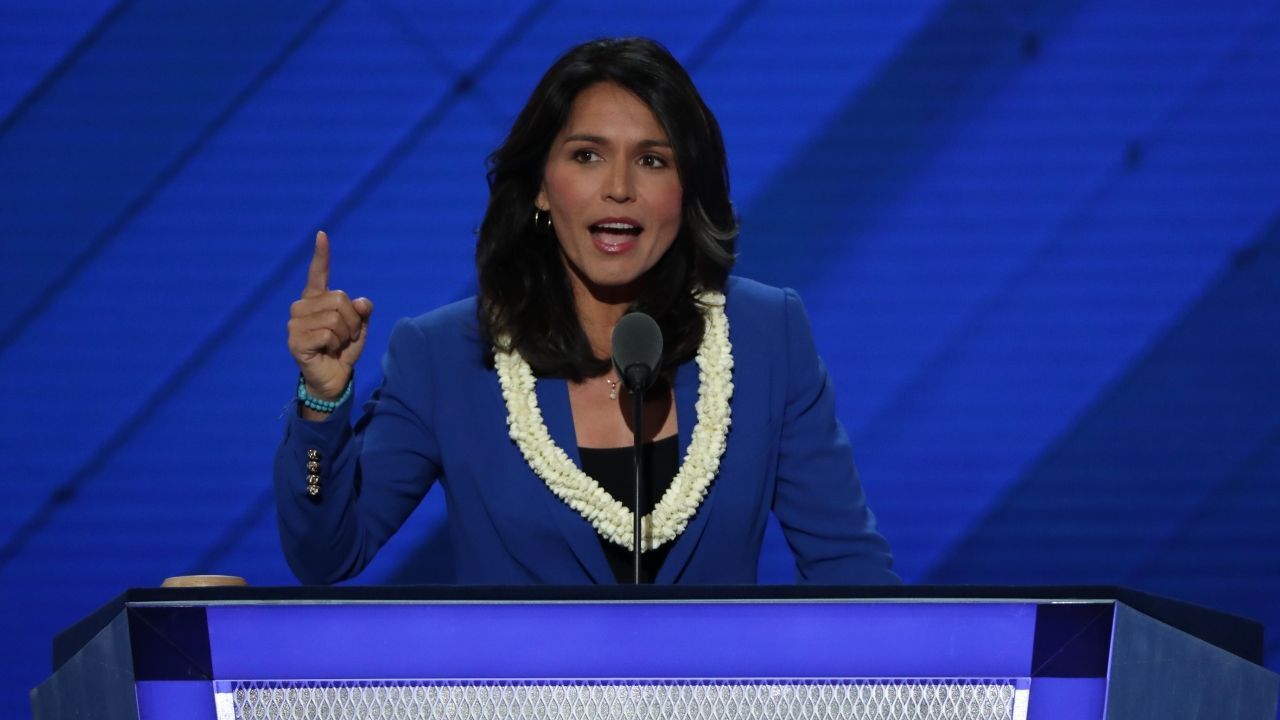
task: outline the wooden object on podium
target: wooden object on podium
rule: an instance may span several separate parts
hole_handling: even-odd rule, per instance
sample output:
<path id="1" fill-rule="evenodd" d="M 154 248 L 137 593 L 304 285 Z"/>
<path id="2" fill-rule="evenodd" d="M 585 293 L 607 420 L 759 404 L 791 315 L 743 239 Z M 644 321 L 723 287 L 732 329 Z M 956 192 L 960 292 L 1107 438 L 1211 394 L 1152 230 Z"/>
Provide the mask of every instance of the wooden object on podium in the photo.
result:
<path id="1" fill-rule="evenodd" d="M 1005 720 L 1238 718 L 1274 720 L 1280 679 L 1261 666 L 1262 632 L 1257 622 L 1120 588 L 811 588 L 799 587 L 637 588 L 178 588 L 129 591 L 54 640 L 54 675 L 31 693 L 36 718 L 228 720 L 251 717 L 618 717 L 803 718 L 807 717 L 988 718 Z"/>
<path id="2" fill-rule="evenodd" d="M 248 585 L 245 579 L 237 576 L 221 575 L 206 575 L 193 575 L 177 576 L 166 578 L 162 584 L 162 588 L 175 588 L 242 586 Z"/>

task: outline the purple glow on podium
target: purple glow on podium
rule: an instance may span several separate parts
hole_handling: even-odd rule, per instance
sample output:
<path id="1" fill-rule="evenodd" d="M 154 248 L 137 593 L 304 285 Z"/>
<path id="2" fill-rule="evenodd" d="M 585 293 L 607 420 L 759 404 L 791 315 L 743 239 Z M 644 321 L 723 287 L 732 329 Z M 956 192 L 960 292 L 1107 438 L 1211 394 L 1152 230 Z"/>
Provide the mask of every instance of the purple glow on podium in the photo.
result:
<path id="1" fill-rule="evenodd" d="M 324 605 L 209 607 L 208 618 L 214 665 L 219 676 L 283 679 L 411 677 L 426 678 L 638 678 L 693 677 L 737 678 L 910 677 L 1027 677 L 1036 612 L 1033 604 L 975 603 L 946 606 L 910 603 L 688 603 L 546 603 L 538 604 L 373 604 L 354 614 L 350 606 Z"/>

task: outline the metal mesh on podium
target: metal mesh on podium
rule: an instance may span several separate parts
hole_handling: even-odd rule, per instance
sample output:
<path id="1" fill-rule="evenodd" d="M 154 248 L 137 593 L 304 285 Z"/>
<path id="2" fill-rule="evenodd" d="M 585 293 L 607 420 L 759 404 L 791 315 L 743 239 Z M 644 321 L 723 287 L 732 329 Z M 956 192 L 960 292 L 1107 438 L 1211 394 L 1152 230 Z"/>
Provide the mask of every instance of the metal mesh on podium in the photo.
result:
<path id="1" fill-rule="evenodd" d="M 756 680 L 681 680 L 666 681 L 638 680 L 529 681 L 219 682 L 216 701 L 219 720 L 274 720 L 301 718 L 312 720 L 366 720 L 506 718 L 549 720 L 640 720 L 678 718 L 823 720 L 854 717 L 867 720 L 945 719 L 950 720 L 1022 720 L 1026 715 L 1026 686 L 1015 679 L 839 680 L 760 679 Z"/>

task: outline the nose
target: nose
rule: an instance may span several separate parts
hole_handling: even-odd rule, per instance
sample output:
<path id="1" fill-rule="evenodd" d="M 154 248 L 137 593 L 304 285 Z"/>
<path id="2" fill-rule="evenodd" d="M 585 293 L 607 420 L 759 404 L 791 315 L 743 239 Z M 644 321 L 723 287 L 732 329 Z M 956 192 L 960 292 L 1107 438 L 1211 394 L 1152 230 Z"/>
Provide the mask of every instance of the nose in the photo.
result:
<path id="1" fill-rule="evenodd" d="M 627 163 L 614 163 L 607 174 L 604 190 L 605 199 L 620 203 L 630 202 L 634 198 L 634 192 L 632 170 Z"/>

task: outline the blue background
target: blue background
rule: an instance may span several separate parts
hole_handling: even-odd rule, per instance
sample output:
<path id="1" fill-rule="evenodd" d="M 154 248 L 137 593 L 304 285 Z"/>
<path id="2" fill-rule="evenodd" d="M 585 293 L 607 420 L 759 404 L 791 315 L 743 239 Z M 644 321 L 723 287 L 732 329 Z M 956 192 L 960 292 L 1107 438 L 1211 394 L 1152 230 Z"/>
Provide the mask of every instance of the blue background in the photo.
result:
<path id="1" fill-rule="evenodd" d="M 50 637 L 125 587 L 158 585 L 165 576 L 208 571 L 242 575 L 255 585 L 292 584 L 277 542 L 268 473 L 296 371 L 284 347 L 287 307 L 302 287 L 314 230 L 326 228 L 334 242 L 332 284 L 377 302 L 358 394 L 368 395 L 393 321 L 471 293 L 473 236 L 485 205 L 484 158 L 500 141 L 542 71 L 571 44 L 600 35 L 643 34 L 662 40 L 686 65 L 724 128 L 742 230 L 740 274 L 801 291 L 832 374 L 871 502 L 910 583 L 1120 583 L 1252 616 L 1267 622 L 1269 666 L 1280 667 L 1280 270 L 1280 4 L 1272 0 L 1069 1 L 909 0 L 850 2 L 521 2 L 450 6 L 393 0 L 203 3 L 7 0 L 0 2 L 0 534 L 0 633 L 7 657 L 0 675 L 0 716 L 26 714 L 26 690 L 47 675 Z M 430 582 L 448 579 L 435 492 L 358 582 Z M 761 564 L 764 581 L 788 582 L 791 563 L 775 532 Z"/>

